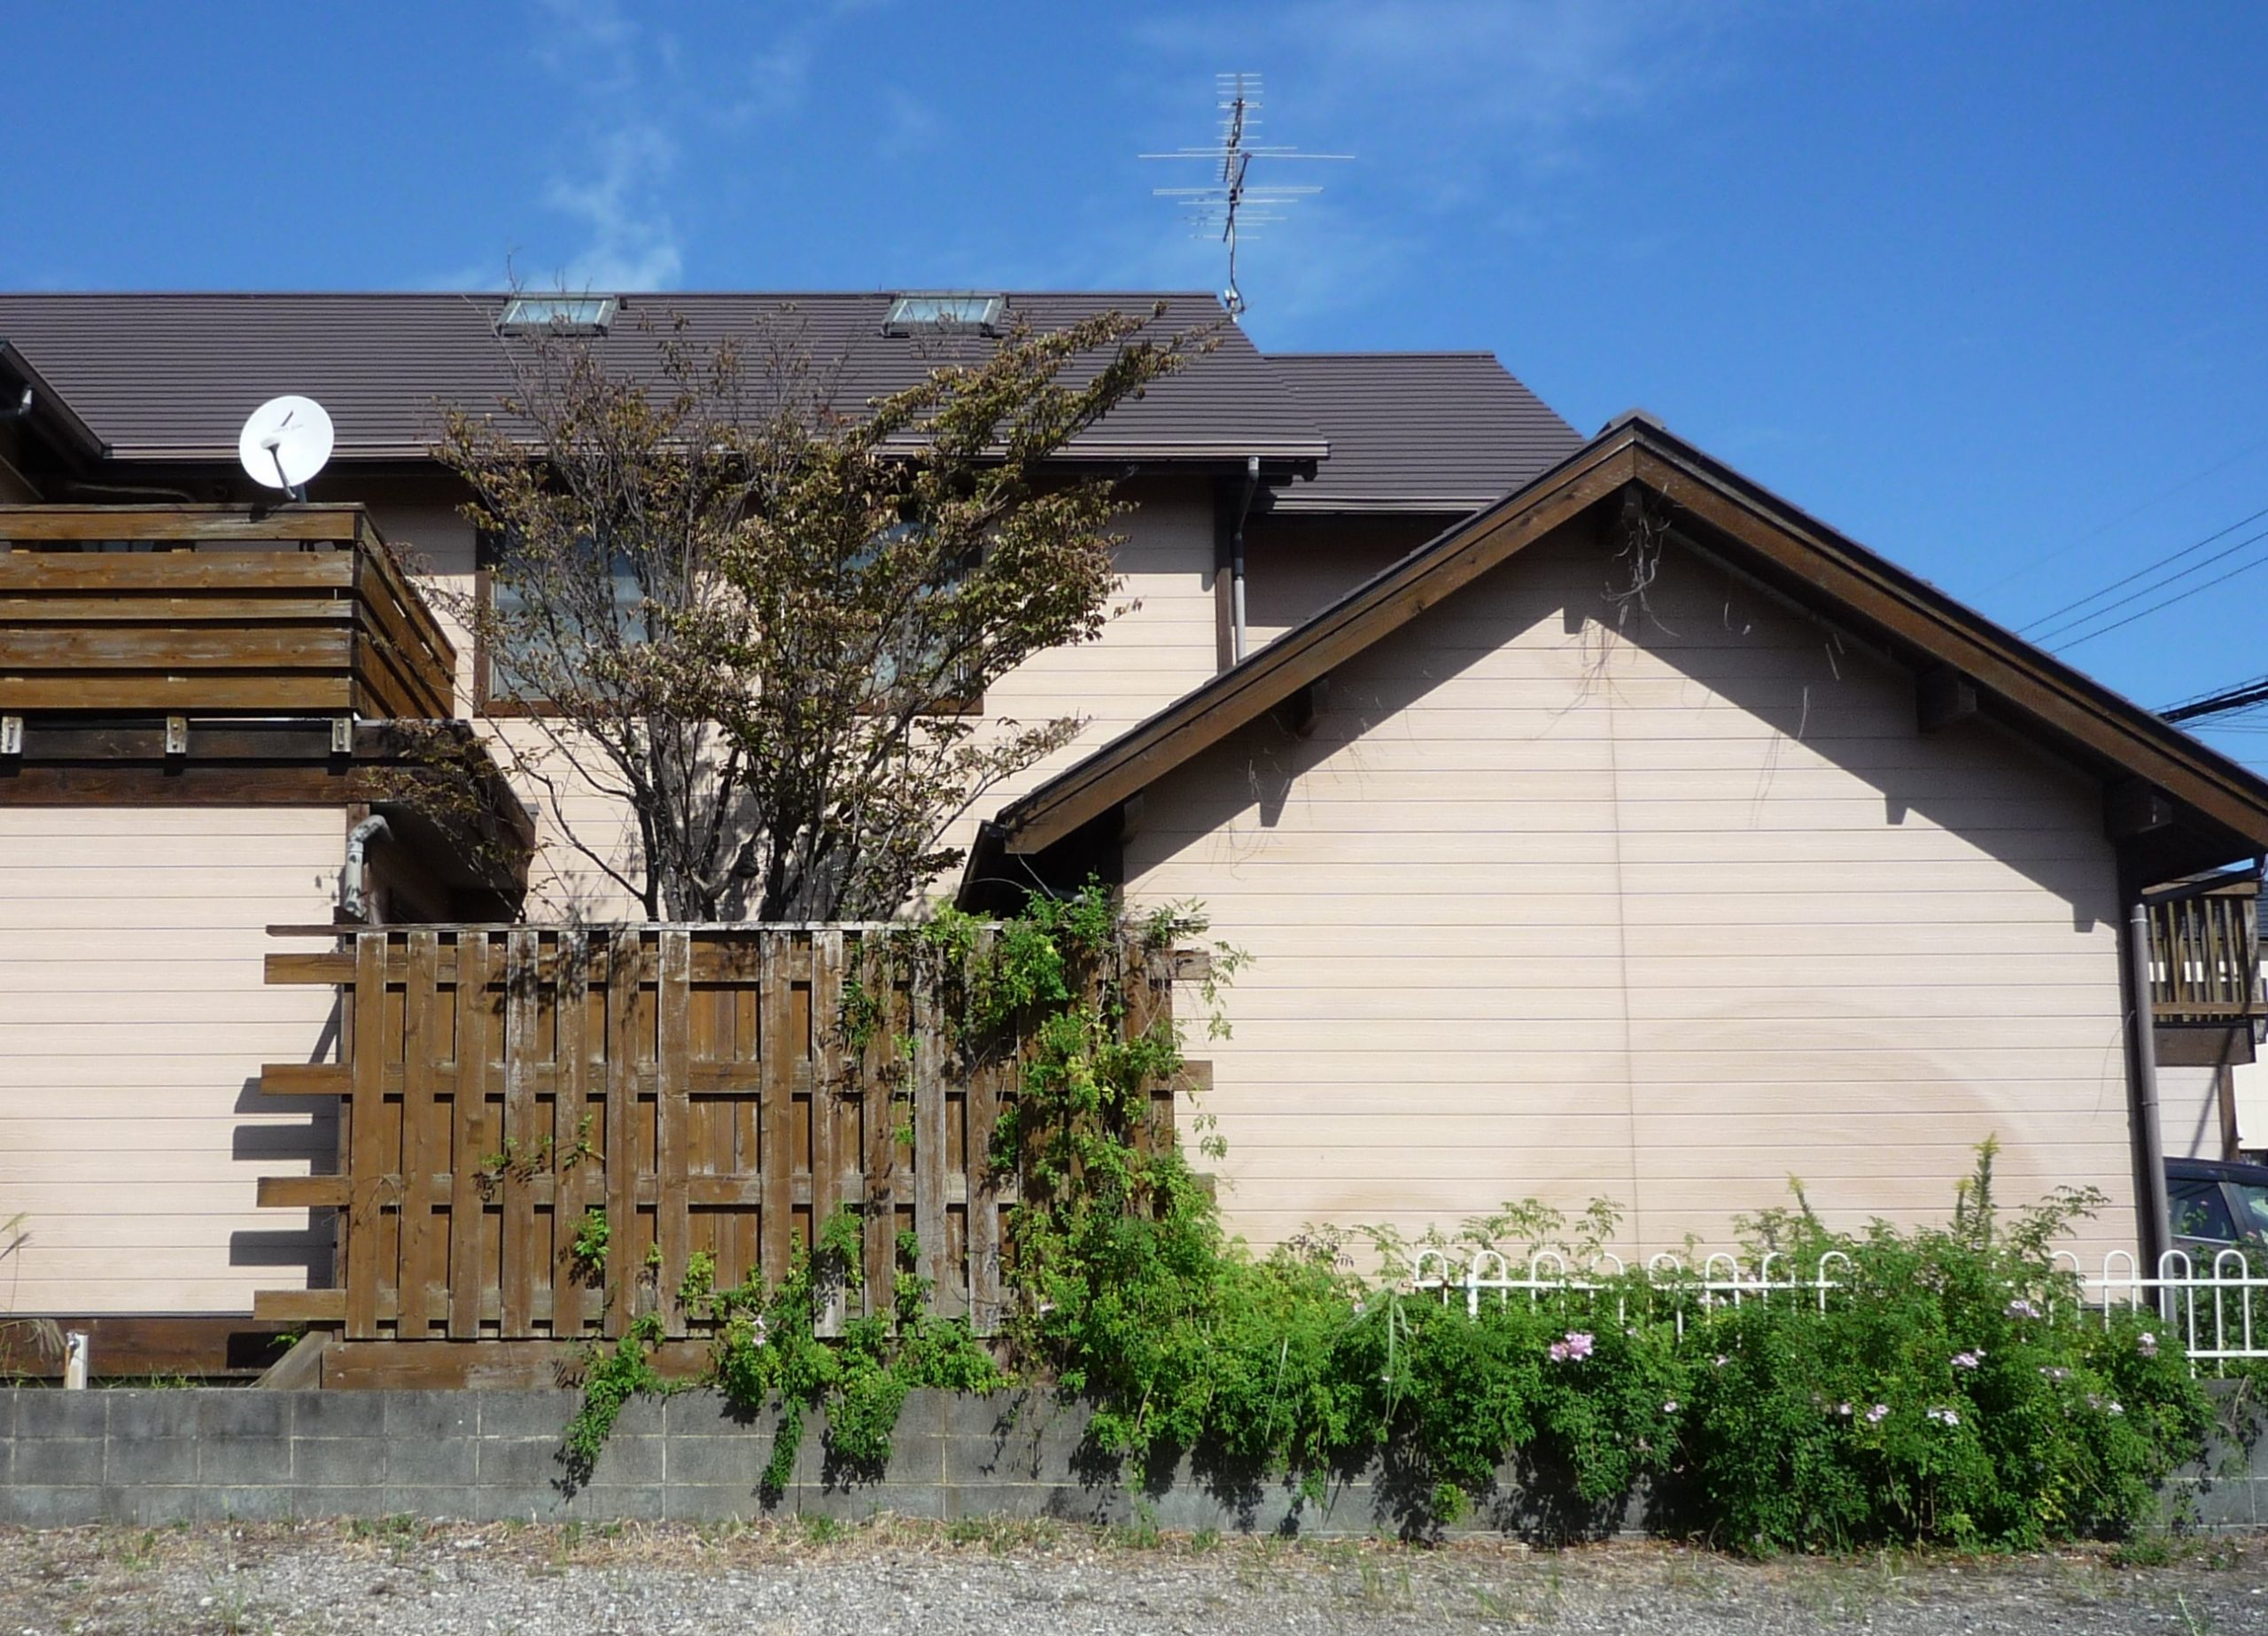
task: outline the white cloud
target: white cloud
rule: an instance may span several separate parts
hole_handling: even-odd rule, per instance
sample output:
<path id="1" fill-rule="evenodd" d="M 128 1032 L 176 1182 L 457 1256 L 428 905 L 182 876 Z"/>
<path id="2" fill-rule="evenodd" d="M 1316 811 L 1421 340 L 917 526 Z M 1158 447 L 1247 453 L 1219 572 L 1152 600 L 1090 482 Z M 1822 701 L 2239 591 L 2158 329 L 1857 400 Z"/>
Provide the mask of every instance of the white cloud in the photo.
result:
<path id="1" fill-rule="evenodd" d="M 590 234 L 584 248 L 567 262 L 561 275 L 568 288 L 624 291 L 661 290 L 673 285 L 683 271 L 683 255 L 672 221 L 659 200 L 660 185 L 674 166 L 675 146 L 663 131 L 650 124 L 631 124 L 611 131 L 598 143 L 594 174 L 553 179 L 545 198 L 554 209 L 583 221 Z"/>

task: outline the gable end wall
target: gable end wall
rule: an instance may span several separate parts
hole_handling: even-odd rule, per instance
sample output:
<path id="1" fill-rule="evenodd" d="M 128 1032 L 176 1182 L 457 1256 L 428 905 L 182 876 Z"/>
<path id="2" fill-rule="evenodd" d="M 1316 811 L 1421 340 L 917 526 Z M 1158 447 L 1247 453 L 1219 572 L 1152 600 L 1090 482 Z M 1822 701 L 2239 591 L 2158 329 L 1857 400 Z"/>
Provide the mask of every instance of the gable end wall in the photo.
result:
<path id="1" fill-rule="evenodd" d="M 2124 1079 L 2115 865 L 2093 784 L 1979 724 L 1920 737 L 1909 678 L 1693 554 L 1674 550 L 1622 623 L 1604 592 L 1617 566 L 1587 535 L 1548 539 L 1340 668 L 1309 738 L 1257 721 L 1153 785 L 1125 857 L 1131 896 L 1204 903 L 1220 935 L 1256 957 L 1229 996 L 1233 1039 L 1211 1045 L 1231 1225 L 1264 1246 L 1313 1221 L 1446 1226 L 1530 1195 L 1570 1210 L 1604 1196 L 1623 1209 L 1623 1252 L 1732 1247 L 1736 1216 L 1788 1201 L 1790 1175 L 1835 1225 L 1943 1220 L 1977 1141 L 1998 1136 L 2004 1198 L 2020 1202 L 2062 1182 L 2097 1185 L 2112 1198 L 2085 1249 L 2131 1248 L 2132 1180 Z"/>

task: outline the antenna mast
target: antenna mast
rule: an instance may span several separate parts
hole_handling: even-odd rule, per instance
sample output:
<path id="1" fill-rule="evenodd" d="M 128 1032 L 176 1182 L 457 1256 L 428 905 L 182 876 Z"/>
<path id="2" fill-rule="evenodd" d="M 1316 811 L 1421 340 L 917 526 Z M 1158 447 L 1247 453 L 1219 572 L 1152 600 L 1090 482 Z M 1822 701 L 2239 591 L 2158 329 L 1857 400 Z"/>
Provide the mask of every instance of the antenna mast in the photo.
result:
<path id="1" fill-rule="evenodd" d="M 1320 185 L 1254 185 L 1248 178 L 1253 160 L 1348 160 L 1352 154 L 1305 154 L 1290 146 L 1250 144 L 1248 136 L 1260 126 L 1261 75 L 1239 71 L 1216 75 L 1217 105 L 1222 114 L 1220 140 L 1214 145 L 1181 148 L 1171 152 L 1141 154 L 1143 160 L 1202 160 L 1214 169 L 1213 179 L 1200 187 L 1157 187 L 1153 193 L 1183 202 L 1200 236 L 1217 236 L 1227 248 L 1228 279 L 1222 299 L 1231 317 L 1239 317 L 1247 308 L 1238 283 L 1238 254 L 1242 233 L 1284 220 L 1281 211 L 1297 200 L 1321 192 Z"/>

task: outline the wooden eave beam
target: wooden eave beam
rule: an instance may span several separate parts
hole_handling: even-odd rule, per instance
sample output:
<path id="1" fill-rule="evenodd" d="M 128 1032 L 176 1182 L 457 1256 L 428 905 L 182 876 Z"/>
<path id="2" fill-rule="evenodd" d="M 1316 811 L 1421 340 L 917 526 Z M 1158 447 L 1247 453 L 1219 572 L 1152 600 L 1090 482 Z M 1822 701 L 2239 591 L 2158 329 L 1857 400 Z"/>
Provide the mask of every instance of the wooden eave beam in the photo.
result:
<path id="1" fill-rule="evenodd" d="M 1916 678 L 1916 716 L 1918 731 L 1929 735 L 1976 717 L 1979 709 L 1975 682 L 1954 668 L 1942 665 L 1922 671 Z"/>
<path id="2" fill-rule="evenodd" d="M 2107 837 L 2116 841 L 2127 841 L 2166 829 L 2176 822 L 2178 810 L 2169 794 L 2141 779 L 2129 779 L 2109 784 L 2104 793 L 2104 820 Z"/>

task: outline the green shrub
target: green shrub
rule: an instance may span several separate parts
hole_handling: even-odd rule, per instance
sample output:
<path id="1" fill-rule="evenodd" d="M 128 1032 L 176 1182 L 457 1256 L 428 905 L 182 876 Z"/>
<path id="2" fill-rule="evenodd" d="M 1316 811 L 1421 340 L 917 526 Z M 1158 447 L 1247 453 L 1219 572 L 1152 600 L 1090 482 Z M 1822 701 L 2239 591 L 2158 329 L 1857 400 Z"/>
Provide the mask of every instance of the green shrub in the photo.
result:
<path id="1" fill-rule="evenodd" d="M 2136 1314 L 2082 1314 L 2077 1279 L 2058 1269 L 2049 1248 L 2102 1200 L 2070 1190 L 2015 1213 L 1995 1204 L 1989 1142 L 1944 1229 L 1829 1233 L 1802 1198 L 1748 1222 L 1747 1265 L 1807 1277 L 1826 1264 L 1836 1286 L 1726 1300 L 1695 1281 L 1620 1275 L 1589 1287 L 1484 1292 L 1478 1306 L 1409 1284 L 1413 1249 L 1462 1265 L 1487 1252 L 1518 1268 L 1544 1250 L 1582 1267 L 1614 1237 L 1616 1213 L 1602 1201 L 1572 1221 L 1531 1201 L 1414 1246 L 1386 1233 L 1315 1232 L 1262 1260 L 1224 1235 L 1214 1201 L 1180 1146 L 1148 1139 L 1149 1086 L 1180 1071 L 1182 1036 L 1173 1021 L 1130 1030 L 1130 933 L 1138 958 L 1201 934 L 1201 919 L 1177 910 L 1130 927 L 1099 888 L 988 933 L 959 914 L 866 945 L 870 964 L 847 988 L 839 1027 L 857 1054 L 882 1039 L 892 986 L 909 970 L 936 995 L 958 1070 L 1014 1063 L 1021 1086 L 990 1159 L 1021 1182 L 1005 1243 L 1011 1306 L 1001 1342 L 1013 1369 L 1087 1406 L 1092 1453 L 1123 1461 L 1194 1450 L 1218 1469 L 1282 1475 L 1312 1495 L 1330 1473 L 1388 1454 L 1417 1527 L 1461 1516 L 1518 1462 L 1524 1493 L 1610 1514 L 1642 1478 L 1655 1485 L 1657 1526 L 1748 1550 L 1813 1549 L 1915 1541 L 2012 1547 L 2131 1530 L 2155 1516 L 2155 1485 L 2202 1452 L 2208 1403 L 2173 1336 Z M 878 1472 L 907 1392 L 924 1385 L 980 1392 L 1007 1378 L 964 1322 L 935 1319 L 906 1245 L 888 1310 L 814 1337 L 827 1290 L 859 1288 L 860 1222 L 844 1212 L 774 1289 L 713 1290 L 713 1264 L 689 1267 L 680 1297 L 714 1332 L 711 1378 L 736 1406 L 784 1410 L 764 1486 L 775 1493 L 791 1473 L 804 1408 L 824 1407 L 829 1458 L 856 1474 Z M 600 1360 L 574 1436 L 594 1450 L 625 1390 L 653 1389 L 636 1339 Z M 1354 1271 L 1348 1244 L 1368 1243 L 1382 1269 L 1368 1279 Z"/>

